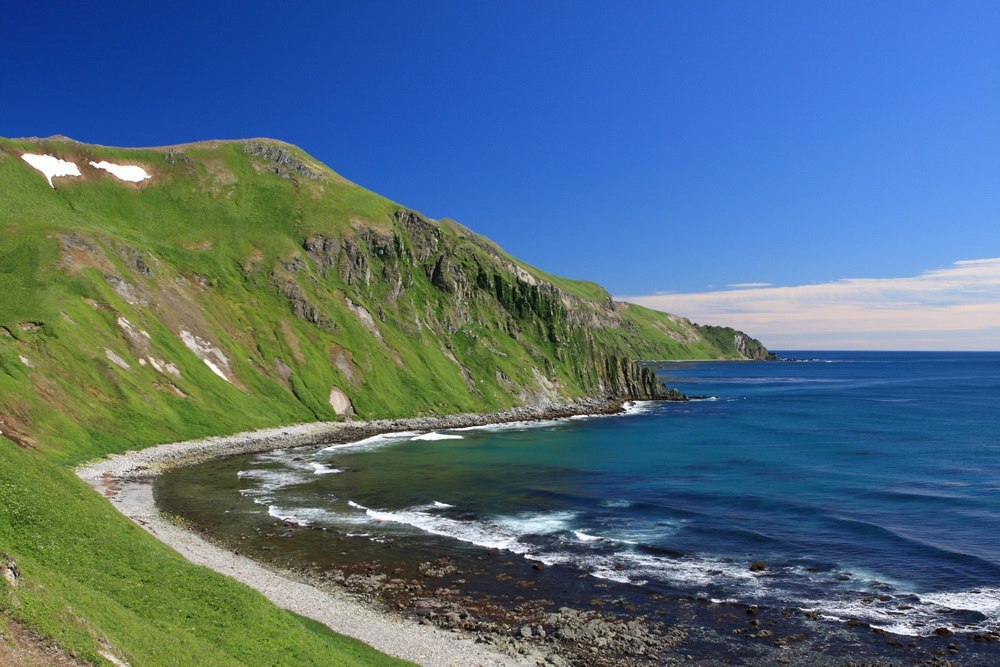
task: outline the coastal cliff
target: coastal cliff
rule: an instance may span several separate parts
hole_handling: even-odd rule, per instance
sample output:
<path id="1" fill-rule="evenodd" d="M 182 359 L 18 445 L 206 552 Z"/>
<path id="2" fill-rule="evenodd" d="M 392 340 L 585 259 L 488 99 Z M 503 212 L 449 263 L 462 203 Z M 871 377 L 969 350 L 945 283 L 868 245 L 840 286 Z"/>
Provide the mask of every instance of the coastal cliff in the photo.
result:
<path id="1" fill-rule="evenodd" d="M 95 664 L 171 664 L 179 653 L 203 664 L 309 663 L 315 655 L 336 655 L 342 664 L 395 664 L 306 624 L 223 577 L 195 568 L 114 511 L 65 468 L 85 460 L 154 444 L 303 422 L 446 415 L 562 405 L 585 399 L 677 399 L 639 359 L 766 359 L 764 346 L 738 331 L 696 326 L 681 317 L 616 302 L 597 284 L 555 277 L 523 263 L 451 219 L 434 220 L 351 183 L 294 146 L 271 140 L 220 141 L 150 149 L 117 149 L 55 138 L 0 140 L 0 561 L 8 564 L 0 581 L 0 634 L 6 624 L 50 638 L 72 659 Z"/>
<path id="2" fill-rule="evenodd" d="M 297 148 L 271 140 L 202 143 L 162 149 L 111 149 L 60 139 L 0 141 L 0 192 L 3 202 L 3 270 L 11 285 L 0 311 L 0 428 L 16 442 L 54 450 L 67 459 L 179 437 L 304 420 L 414 416 L 552 404 L 585 397 L 632 399 L 677 397 L 635 362 L 641 359 L 765 358 L 768 352 L 756 341 L 730 329 L 696 326 L 682 318 L 616 302 L 596 284 L 559 278 L 519 262 L 491 242 L 451 220 L 433 220 L 348 182 Z M 47 178 L 25 155 L 57 161 L 67 173 Z M 123 180 L 112 169 L 135 169 L 139 180 Z"/>

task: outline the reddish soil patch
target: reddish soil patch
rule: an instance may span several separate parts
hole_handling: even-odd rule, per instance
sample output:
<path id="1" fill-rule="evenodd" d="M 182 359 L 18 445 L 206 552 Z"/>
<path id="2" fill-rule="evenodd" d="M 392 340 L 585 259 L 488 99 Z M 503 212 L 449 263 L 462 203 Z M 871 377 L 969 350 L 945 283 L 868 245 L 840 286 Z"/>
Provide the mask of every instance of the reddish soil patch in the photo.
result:
<path id="1" fill-rule="evenodd" d="M 18 623 L 0 615 L 0 665 L 17 665 L 23 667 L 78 667 L 89 664 L 78 660 L 50 641 L 45 639 Z"/>

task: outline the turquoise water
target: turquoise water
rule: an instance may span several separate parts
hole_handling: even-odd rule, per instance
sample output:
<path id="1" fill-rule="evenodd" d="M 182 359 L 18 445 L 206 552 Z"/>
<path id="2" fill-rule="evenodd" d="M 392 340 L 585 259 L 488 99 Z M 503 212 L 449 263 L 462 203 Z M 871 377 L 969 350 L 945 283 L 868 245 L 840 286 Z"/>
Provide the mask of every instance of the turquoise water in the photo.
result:
<path id="1" fill-rule="evenodd" d="M 420 434 L 384 435 L 353 445 L 269 453 L 241 461 L 234 482 L 263 514 L 380 541 L 417 536 L 464 550 L 495 549 L 651 590 L 814 610 L 832 618 L 859 618 L 900 634 L 926 634 L 943 625 L 964 632 L 1000 623 L 1000 353 L 847 353 L 815 352 L 772 363 L 675 363 L 656 366 L 669 385 L 707 398 L 687 403 L 639 403 L 626 415 Z M 765 570 L 750 571 L 754 562 L 764 563 Z"/>

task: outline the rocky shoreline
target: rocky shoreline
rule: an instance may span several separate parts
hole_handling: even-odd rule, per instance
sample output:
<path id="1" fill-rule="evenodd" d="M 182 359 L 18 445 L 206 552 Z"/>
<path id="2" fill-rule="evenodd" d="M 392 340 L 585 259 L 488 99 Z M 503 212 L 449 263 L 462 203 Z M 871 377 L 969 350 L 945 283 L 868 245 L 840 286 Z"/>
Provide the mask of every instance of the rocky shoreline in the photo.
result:
<path id="1" fill-rule="evenodd" d="M 622 411 L 622 400 L 584 399 L 573 403 L 514 408 L 493 413 L 381 420 L 309 423 L 161 445 L 116 455 L 79 467 L 76 474 L 108 499 L 116 509 L 195 564 L 203 565 L 256 589 L 279 606 L 321 622 L 337 632 L 359 639 L 386 653 L 423 665 L 464 667 L 468 665 L 503 666 L 525 663 L 458 632 L 448 632 L 378 610 L 339 590 L 304 580 L 300 573 L 266 567 L 232 549 L 220 547 L 195 532 L 163 516 L 156 506 L 152 481 L 164 471 L 215 459 L 308 445 L 346 443 L 387 432 L 403 430 L 434 430 L 513 422 L 557 419 L 584 414 L 613 414 Z"/>
<path id="2" fill-rule="evenodd" d="M 563 404 L 550 404 L 512 408 L 491 413 L 466 413 L 444 416 L 352 421 L 306 423 L 160 445 L 115 455 L 78 468 L 78 475 L 94 485 L 94 475 L 108 477 L 151 478 L 169 469 L 193 465 L 206 461 L 233 456 L 320 444 L 349 443 L 379 434 L 405 430 L 426 431 L 472 427 L 523 421 L 538 421 L 560 419 L 572 416 L 614 414 L 622 412 L 623 400 L 591 398 Z"/>
<path id="3" fill-rule="evenodd" d="M 163 517 L 155 505 L 152 480 L 163 472 L 209 460 L 301 446 L 352 442 L 381 433 L 402 430 L 429 431 L 508 422 L 557 419 L 582 414 L 613 414 L 622 410 L 620 401 L 590 400 L 572 404 L 443 417 L 307 424 L 160 446 L 116 456 L 78 470 L 78 474 L 106 496 L 121 511 L 192 561 L 208 566 L 264 592 L 271 600 L 394 655 L 428 665 L 628 665 L 824 665 L 855 666 L 924 665 L 931 667 L 990 665 L 999 637 L 965 638 L 953 637 L 901 638 L 858 624 L 832 622 L 806 612 L 716 602 L 691 597 L 658 595 L 557 567 L 548 567 L 498 551 L 472 561 L 441 556 L 413 562 L 412 554 L 393 552 L 362 538 L 337 536 L 343 558 L 334 565 L 308 566 L 279 558 L 272 546 L 283 539 L 305 536 L 316 529 L 275 521 L 268 530 L 227 541 Z M 559 604 L 550 598 L 575 599 L 571 604 Z"/>
<path id="4" fill-rule="evenodd" d="M 641 588 L 601 580 L 557 566 L 547 566 L 497 551 L 472 561 L 445 556 L 417 563 L 415 568 L 403 568 L 391 552 L 369 543 L 366 555 L 363 537 L 331 543 L 351 554 L 341 565 L 304 568 L 283 561 L 269 548 L 253 557 L 295 570 L 298 576 L 324 590 L 346 590 L 369 607 L 401 615 L 423 626 L 461 634 L 527 664 L 540 666 L 649 667 L 656 665 L 777 665 L 845 667 L 901 667 L 906 664 L 927 667 L 994 666 L 998 636 L 936 636 L 923 638 L 896 636 L 861 623 L 826 620 L 819 613 L 716 601 L 686 595 L 670 596 L 647 592 Z M 272 543 L 317 529 L 277 522 L 268 537 Z M 566 603 L 565 583 L 573 578 L 579 582 L 574 601 Z M 254 551 L 252 542 L 230 543 L 229 548 Z"/>

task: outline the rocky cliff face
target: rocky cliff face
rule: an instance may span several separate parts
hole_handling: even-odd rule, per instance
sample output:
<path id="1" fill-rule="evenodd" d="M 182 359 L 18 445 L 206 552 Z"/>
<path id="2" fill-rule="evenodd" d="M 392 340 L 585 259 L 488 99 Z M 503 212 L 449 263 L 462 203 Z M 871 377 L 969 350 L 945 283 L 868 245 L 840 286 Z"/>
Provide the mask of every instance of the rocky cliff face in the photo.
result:
<path id="1" fill-rule="evenodd" d="M 111 447 L 165 436 L 316 418 L 410 416 L 554 403 L 592 395 L 620 399 L 675 398 L 638 359 L 768 358 L 761 343 L 730 329 L 696 326 L 684 319 L 613 301 L 598 285 L 556 278 L 517 261 L 488 240 L 449 220 L 435 221 L 348 182 L 294 147 L 272 141 L 220 142 L 140 151 L 103 148 L 62 140 L 0 141 L 0 220 L 4 233 L 0 270 L 13 277 L 0 313 L 0 420 L 27 443 L 45 435 L 69 439 L 84 432 L 110 439 Z M 20 157 L 26 152 L 50 155 L 79 166 L 80 176 L 54 177 L 53 186 Z M 124 183 L 85 166 L 96 159 L 141 167 L 150 177 L 140 183 Z"/>
<path id="2" fill-rule="evenodd" d="M 698 329 L 706 339 L 710 340 L 718 349 L 736 358 L 761 361 L 775 360 L 775 355 L 769 351 L 757 340 L 752 338 L 743 332 L 727 327 L 696 325 Z"/>

